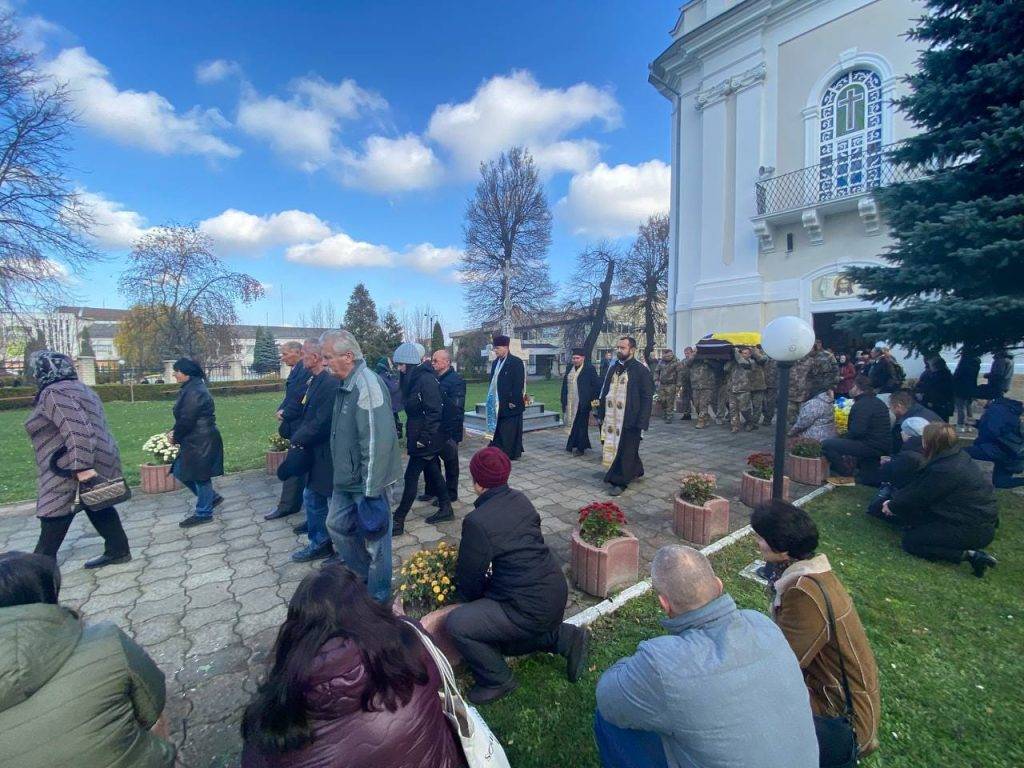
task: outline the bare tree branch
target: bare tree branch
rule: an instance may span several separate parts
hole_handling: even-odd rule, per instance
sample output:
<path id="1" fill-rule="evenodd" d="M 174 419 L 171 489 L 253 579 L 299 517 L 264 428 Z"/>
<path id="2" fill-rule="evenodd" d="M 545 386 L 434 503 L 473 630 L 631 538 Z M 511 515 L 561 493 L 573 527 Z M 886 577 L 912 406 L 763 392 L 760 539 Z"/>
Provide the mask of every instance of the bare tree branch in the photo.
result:
<path id="1" fill-rule="evenodd" d="M 635 323 L 643 325 L 645 340 L 644 353 L 648 360 L 653 351 L 658 330 L 665 327 L 669 255 L 669 218 L 666 214 L 653 215 L 638 228 L 638 233 L 626 259 L 622 261 L 618 274 L 618 293 L 623 296 L 636 296 L 636 303 L 627 308 L 625 315 Z"/>
<path id="2" fill-rule="evenodd" d="M 551 241 L 551 214 L 532 157 L 523 147 L 513 147 L 495 160 L 481 164 L 481 179 L 467 208 L 464 226 L 465 249 L 460 268 L 464 278 L 467 315 L 481 324 L 502 324 L 504 333 L 509 333 L 516 317 L 547 309 L 556 292 L 549 276 L 546 253 Z"/>
<path id="3" fill-rule="evenodd" d="M 587 357 L 591 356 L 605 322 L 608 306 L 610 302 L 616 265 L 622 258 L 621 253 L 610 243 L 603 241 L 585 249 L 578 255 L 576 267 L 568 287 L 568 292 L 564 304 L 564 311 L 569 318 L 563 338 L 566 353 L 575 347 L 582 347 Z"/>

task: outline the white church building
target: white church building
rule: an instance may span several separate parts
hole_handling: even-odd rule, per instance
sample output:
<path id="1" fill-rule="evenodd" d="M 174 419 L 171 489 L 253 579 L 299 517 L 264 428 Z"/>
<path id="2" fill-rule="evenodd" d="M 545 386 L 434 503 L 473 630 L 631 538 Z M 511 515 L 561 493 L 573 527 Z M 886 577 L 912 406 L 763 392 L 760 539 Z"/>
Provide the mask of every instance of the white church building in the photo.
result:
<path id="1" fill-rule="evenodd" d="M 870 308 L 841 272 L 846 266 L 877 263 L 890 241 L 873 195 L 876 189 L 897 180 L 901 171 L 884 160 L 885 149 L 915 131 L 890 102 L 908 87 L 900 79 L 914 69 L 918 47 L 904 36 L 923 11 L 923 3 L 912 0 L 692 0 L 683 5 L 668 48 L 650 65 L 650 81 L 672 104 L 671 256 L 668 297 L 668 344 L 677 350 L 714 331 L 758 330 L 778 315 L 797 315 L 810 322 L 827 345 L 846 350 L 859 343 L 833 327 L 838 312 Z M 914 359 L 905 366 L 909 375 L 921 370 L 923 363 Z"/>

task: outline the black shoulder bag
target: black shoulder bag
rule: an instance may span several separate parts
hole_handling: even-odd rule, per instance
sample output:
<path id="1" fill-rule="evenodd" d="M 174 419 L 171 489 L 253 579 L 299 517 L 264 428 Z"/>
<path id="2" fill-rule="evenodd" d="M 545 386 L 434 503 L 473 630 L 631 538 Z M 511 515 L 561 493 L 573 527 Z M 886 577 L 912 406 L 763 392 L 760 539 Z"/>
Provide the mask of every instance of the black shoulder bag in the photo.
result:
<path id="1" fill-rule="evenodd" d="M 858 763 L 858 747 L 853 726 L 854 709 L 842 652 L 839 647 L 838 636 L 832 605 L 826 591 L 820 582 L 811 576 L 806 576 L 817 585 L 823 596 L 825 604 L 831 637 L 836 639 L 843 692 L 845 697 L 845 713 L 837 717 L 829 717 L 814 715 L 814 723 L 819 745 L 819 768 L 854 768 Z"/>

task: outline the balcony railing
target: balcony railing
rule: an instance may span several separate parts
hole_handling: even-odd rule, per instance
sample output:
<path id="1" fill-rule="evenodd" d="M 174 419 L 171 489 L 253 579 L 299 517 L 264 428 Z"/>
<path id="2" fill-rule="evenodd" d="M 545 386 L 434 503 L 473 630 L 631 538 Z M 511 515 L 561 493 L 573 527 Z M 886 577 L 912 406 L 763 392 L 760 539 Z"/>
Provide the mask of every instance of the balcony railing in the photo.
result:
<path id="1" fill-rule="evenodd" d="M 890 153 L 899 143 L 874 148 L 869 144 L 867 152 L 852 156 L 848 153 L 841 153 L 819 164 L 757 182 L 755 187 L 758 216 L 765 216 L 813 207 L 866 194 L 877 188 L 914 179 L 918 176 L 917 171 L 889 161 Z"/>

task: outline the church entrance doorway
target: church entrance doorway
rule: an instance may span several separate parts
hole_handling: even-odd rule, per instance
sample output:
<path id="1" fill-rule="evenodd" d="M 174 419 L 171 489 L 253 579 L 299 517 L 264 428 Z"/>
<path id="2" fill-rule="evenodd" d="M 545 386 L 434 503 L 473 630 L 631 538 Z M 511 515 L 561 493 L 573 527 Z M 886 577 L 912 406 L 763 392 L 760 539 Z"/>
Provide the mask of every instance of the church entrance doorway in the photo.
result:
<path id="1" fill-rule="evenodd" d="M 838 327 L 838 322 L 841 317 L 851 313 L 849 310 L 845 312 L 829 312 L 813 313 L 813 327 L 816 337 L 822 341 L 825 348 L 833 350 L 837 355 L 841 353 L 851 355 L 860 350 L 868 349 L 873 345 L 862 337 Z"/>

